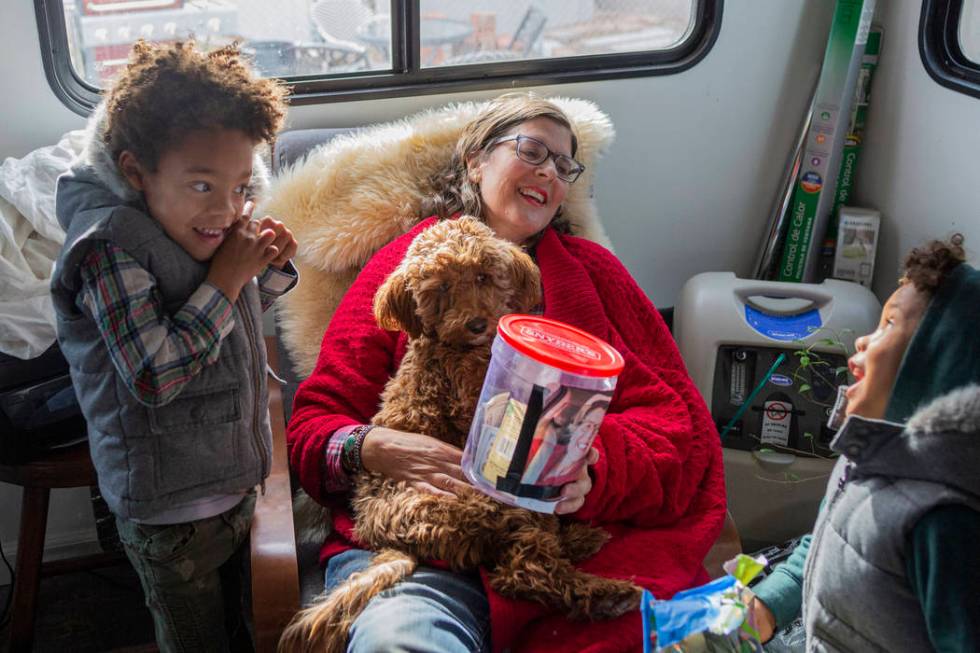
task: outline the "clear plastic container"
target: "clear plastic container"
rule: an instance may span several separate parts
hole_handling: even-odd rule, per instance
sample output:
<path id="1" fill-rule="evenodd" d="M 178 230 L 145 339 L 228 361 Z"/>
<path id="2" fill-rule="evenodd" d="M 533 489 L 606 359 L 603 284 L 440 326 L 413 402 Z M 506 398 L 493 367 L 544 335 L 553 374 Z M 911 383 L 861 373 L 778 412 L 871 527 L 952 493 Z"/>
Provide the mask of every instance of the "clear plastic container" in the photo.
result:
<path id="1" fill-rule="evenodd" d="M 611 400 L 618 376 L 624 365 L 622 356 L 607 343 L 575 327 L 542 317 L 515 314 L 502 317 L 492 347 L 492 356 L 465 448 L 462 463 L 464 473 L 477 488 L 500 501 L 545 513 L 554 512 L 562 486 L 577 478 Z"/>

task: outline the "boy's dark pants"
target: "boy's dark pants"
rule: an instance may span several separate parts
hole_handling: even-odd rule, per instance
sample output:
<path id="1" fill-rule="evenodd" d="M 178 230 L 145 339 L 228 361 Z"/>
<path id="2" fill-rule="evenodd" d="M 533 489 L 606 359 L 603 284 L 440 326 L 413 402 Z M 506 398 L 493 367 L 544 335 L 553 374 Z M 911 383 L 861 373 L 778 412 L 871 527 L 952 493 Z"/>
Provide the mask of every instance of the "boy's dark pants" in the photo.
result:
<path id="1" fill-rule="evenodd" d="M 190 651 L 251 651 L 253 647 L 247 625 L 247 595 L 248 537 L 255 507 L 255 492 L 250 490 L 238 505 L 222 514 L 202 520 L 172 525 L 149 525 L 117 518 L 117 526 L 127 555 L 140 578 L 148 606 L 154 619 L 156 641 L 163 653 Z"/>

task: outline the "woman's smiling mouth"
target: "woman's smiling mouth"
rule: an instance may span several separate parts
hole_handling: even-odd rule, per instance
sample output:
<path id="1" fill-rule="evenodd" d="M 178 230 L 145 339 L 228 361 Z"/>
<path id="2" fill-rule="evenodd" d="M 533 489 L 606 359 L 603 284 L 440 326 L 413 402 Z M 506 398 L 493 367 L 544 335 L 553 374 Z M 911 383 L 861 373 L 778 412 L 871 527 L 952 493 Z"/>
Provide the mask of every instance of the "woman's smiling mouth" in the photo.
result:
<path id="1" fill-rule="evenodd" d="M 524 199 L 537 206 L 543 206 L 547 204 L 548 198 L 548 193 L 541 188 L 533 187 L 525 187 L 519 189 L 519 193 Z"/>

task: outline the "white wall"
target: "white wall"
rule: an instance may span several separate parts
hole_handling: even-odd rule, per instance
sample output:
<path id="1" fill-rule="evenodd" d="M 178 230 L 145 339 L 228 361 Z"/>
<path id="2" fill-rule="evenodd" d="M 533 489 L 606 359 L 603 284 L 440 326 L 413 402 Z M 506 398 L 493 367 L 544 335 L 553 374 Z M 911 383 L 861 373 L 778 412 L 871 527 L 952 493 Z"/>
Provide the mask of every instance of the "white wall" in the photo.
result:
<path id="1" fill-rule="evenodd" d="M 882 299 L 894 290 L 902 258 L 909 249 L 927 240 L 959 232 L 965 235 L 968 254 L 975 266 L 980 256 L 980 99 L 945 88 L 934 81 L 925 70 L 916 47 L 920 9 L 919 3 L 894 0 L 884 2 L 879 11 L 884 30 L 880 63 L 873 79 L 864 153 L 858 167 L 854 196 L 858 204 L 879 209 L 882 213 L 882 228 L 876 266 L 874 290 Z"/>
<path id="2" fill-rule="evenodd" d="M 34 148 L 55 143 L 62 132 L 82 126 L 84 120 L 64 106 L 55 96 L 47 83 L 42 64 L 33 3 L 25 2 L 4 2 L 0 24 L 0 42 L 4 51 L 0 61 L 0 81 L 4 88 L 4 99 L 0 127 L 0 159 L 10 156 L 20 157 Z"/>
<path id="3" fill-rule="evenodd" d="M 672 305 L 684 280 L 706 270 L 734 270 L 744 276 L 751 268 L 782 170 L 823 54 L 833 3 L 809 0 L 727 0 L 719 39 L 704 61 L 682 74 L 555 86 L 540 91 L 594 99 L 612 118 L 619 136 L 597 170 L 595 192 L 600 212 L 619 255 L 657 305 Z M 919 3 L 880 0 L 886 40 L 875 84 L 864 157 L 858 171 L 856 198 L 861 205 L 878 206 L 885 215 L 876 289 L 883 296 L 888 293 L 901 252 L 927 236 L 940 235 L 955 227 L 965 233 L 975 252 L 980 246 L 976 152 L 980 152 L 980 100 L 946 90 L 928 79 L 918 58 L 916 37 Z M 31 2 L 5 3 L 0 29 L 6 56 L 0 58 L 0 79 L 5 89 L 5 109 L 0 134 L 0 156 L 21 156 L 33 148 L 53 143 L 63 131 L 81 126 L 84 120 L 60 105 L 44 81 Z M 496 91 L 295 107 L 290 114 L 288 127 L 353 126 L 391 119 L 450 101 L 491 97 Z M 56 493 L 51 505 L 58 513 L 51 526 L 51 538 L 63 540 L 94 538 L 85 490 Z M 16 536 L 20 490 L 0 484 L 0 538 L 8 552 Z"/>

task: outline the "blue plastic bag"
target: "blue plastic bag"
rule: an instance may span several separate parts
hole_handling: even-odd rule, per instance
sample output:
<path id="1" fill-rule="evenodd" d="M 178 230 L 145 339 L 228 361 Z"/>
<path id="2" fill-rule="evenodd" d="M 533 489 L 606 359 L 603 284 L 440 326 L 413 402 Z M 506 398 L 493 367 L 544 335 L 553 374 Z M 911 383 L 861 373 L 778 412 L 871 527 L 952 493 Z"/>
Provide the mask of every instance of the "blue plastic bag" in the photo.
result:
<path id="1" fill-rule="evenodd" d="M 754 559 L 742 554 L 725 564 L 727 575 L 701 586 L 679 592 L 671 600 L 657 600 L 650 592 L 644 592 L 641 607 L 644 636 L 644 653 L 664 651 L 719 653 L 750 653 L 763 651 L 746 605 L 742 600 L 742 591 L 748 583 L 765 565 L 765 558 Z"/>

